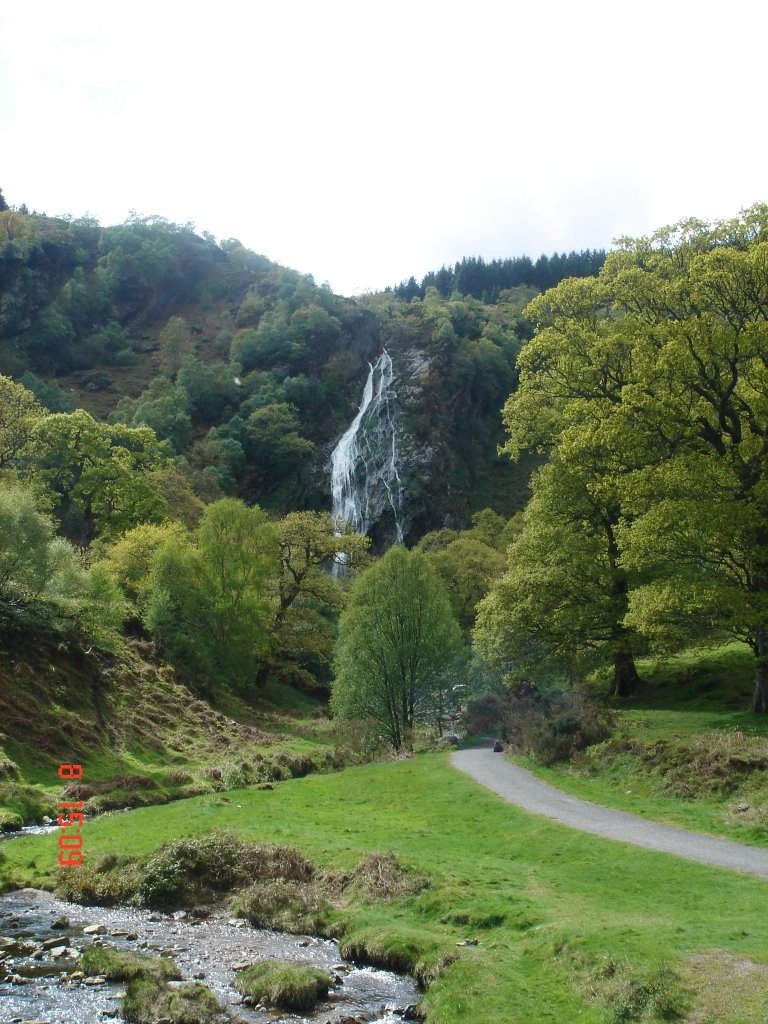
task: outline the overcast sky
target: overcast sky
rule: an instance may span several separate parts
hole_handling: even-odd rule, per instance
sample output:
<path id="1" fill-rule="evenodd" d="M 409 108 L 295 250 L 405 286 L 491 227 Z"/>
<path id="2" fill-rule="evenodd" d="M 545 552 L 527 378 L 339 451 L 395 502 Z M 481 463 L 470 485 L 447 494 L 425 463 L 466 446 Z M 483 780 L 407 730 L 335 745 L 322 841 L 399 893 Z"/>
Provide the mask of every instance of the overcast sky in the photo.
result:
<path id="1" fill-rule="evenodd" d="M 248 247 L 348 294 L 383 287 L 469 255 L 489 258 L 609 246 L 615 236 L 642 234 L 686 216 L 727 217 L 768 196 L 764 48 L 768 19 L 764 3 L 671 0 L 531 0 L 523 2 L 428 0 L 272 0 L 55 2 L 4 0 L 0 9 L 0 185 L 8 202 L 55 214 L 93 214 L 105 225 L 124 221 L 131 210 L 195 224 L 221 238 L 237 237 Z"/>

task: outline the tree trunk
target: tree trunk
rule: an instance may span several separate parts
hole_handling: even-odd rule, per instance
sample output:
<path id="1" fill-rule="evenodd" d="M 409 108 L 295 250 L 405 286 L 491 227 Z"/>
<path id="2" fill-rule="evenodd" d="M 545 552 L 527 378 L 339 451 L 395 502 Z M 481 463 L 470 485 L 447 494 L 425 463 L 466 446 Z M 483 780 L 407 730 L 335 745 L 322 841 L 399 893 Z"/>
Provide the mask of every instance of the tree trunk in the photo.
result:
<path id="1" fill-rule="evenodd" d="M 616 618 L 612 628 L 613 638 L 616 644 L 614 656 L 614 670 L 611 685 L 611 695 L 623 698 L 630 696 L 636 689 L 640 681 L 634 661 L 628 632 L 621 622 L 628 608 L 628 598 L 629 586 L 626 574 L 619 564 L 619 549 L 614 530 L 618 520 L 618 514 L 605 516 L 604 522 L 608 543 L 608 555 L 612 573 L 612 596 L 616 603 Z"/>
<path id="2" fill-rule="evenodd" d="M 768 712 L 768 632 L 764 627 L 757 630 L 755 649 L 756 659 L 755 687 L 751 709 L 753 713 L 762 714 Z"/>
<path id="3" fill-rule="evenodd" d="M 611 695 L 623 698 L 629 697 L 637 688 L 640 682 L 640 678 L 636 668 L 634 657 L 630 650 L 624 647 L 619 647 L 614 656 L 614 669 L 611 687 Z"/>

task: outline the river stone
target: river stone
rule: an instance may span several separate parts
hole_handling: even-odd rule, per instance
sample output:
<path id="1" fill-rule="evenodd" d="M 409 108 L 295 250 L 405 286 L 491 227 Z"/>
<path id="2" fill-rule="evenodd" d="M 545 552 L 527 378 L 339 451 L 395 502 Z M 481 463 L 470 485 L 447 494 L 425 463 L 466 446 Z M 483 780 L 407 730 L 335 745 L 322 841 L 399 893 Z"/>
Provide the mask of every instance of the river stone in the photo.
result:
<path id="1" fill-rule="evenodd" d="M 96 986 L 106 984 L 106 978 L 103 976 L 96 976 L 94 977 L 88 977 L 84 979 L 84 984 L 88 986 Z"/>
<path id="2" fill-rule="evenodd" d="M 49 950 L 50 955 L 54 958 L 59 958 L 64 955 L 69 951 L 67 945 L 58 946 Z"/>
<path id="3" fill-rule="evenodd" d="M 83 929 L 83 933 L 87 935 L 97 935 L 106 934 L 107 930 L 103 924 L 96 924 L 87 926 Z"/>
<path id="4" fill-rule="evenodd" d="M 51 929 L 65 929 L 70 927 L 70 923 L 68 917 L 64 916 L 61 916 L 55 919 L 51 925 Z"/>

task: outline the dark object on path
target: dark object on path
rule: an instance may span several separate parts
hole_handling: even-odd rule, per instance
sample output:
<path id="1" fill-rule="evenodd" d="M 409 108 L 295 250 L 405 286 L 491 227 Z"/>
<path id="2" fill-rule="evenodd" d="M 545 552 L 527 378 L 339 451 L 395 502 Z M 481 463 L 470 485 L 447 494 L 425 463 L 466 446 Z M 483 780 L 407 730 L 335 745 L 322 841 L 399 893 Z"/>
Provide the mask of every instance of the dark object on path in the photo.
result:
<path id="1" fill-rule="evenodd" d="M 496 752 L 502 752 L 503 750 L 503 746 L 500 740 L 496 740 L 493 747 L 493 751 Z"/>

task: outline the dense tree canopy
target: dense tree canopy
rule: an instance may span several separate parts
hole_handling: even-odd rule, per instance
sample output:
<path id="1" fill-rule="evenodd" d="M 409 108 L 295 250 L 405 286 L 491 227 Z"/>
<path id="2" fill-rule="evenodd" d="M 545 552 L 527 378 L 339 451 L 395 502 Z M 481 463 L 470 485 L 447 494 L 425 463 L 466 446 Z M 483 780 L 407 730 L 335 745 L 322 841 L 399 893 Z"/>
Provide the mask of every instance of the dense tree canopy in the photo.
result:
<path id="1" fill-rule="evenodd" d="M 582 477 L 586 494 L 608 534 L 600 558 L 611 552 L 611 574 L 627 605 L 615 604 L 617 625 L 668 646 L 696 635 L 713 637 L 729 633 L 749 643 L 756 655 L 755 710 L 768 710 L 768 506 L 765 489 L 768 470 L 768 208 L 758 205 L 737 219 L 712 225 L 689 220 L 646 239 L 626 240 L 607 259 L 598 279 L 564 282 L 532 303 L 528 311 L 539 331 L 522 355 L 520 387 L 504 407 L 511 453 L 532 446 L 555 454 L 558 467 Z M 565 492 L 554 509 L 557 516 L 582 532 L 589 519 Z M 577 585 L 561 573 L 562 586 L 578 601 Z M 554 566 L 560 552 L 543 556 Z"/>

